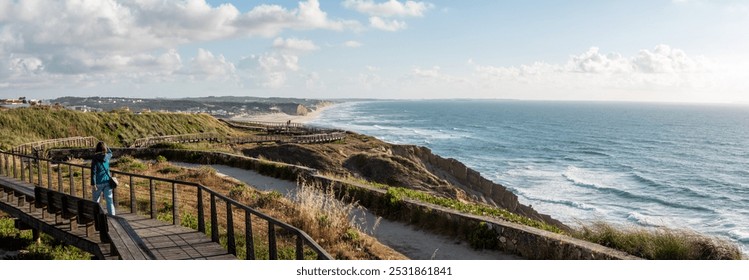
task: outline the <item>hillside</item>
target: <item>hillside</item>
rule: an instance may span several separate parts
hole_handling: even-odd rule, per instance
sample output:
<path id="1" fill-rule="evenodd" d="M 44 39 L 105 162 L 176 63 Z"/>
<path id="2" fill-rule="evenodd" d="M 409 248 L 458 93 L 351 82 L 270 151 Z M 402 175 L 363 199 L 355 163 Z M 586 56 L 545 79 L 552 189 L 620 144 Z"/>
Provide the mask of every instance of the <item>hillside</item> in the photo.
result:
<path id="1" fill-rule="evenodd" d="M 54 107 L 45 106 L 24 108 L 0 110 L 0 149 L 7 149 L 20 144 L 47 139 L 77 136 L 93 136 L 113 146 L 123 146 L 129 142 L 142 137 L 165 135 L 214 132 L 226 135 L 234 135 L 239 133 L 207 114 L 191 114 L 159 113 L 153 112 L 137 114 L 125 111 L 86 113 Z"/>

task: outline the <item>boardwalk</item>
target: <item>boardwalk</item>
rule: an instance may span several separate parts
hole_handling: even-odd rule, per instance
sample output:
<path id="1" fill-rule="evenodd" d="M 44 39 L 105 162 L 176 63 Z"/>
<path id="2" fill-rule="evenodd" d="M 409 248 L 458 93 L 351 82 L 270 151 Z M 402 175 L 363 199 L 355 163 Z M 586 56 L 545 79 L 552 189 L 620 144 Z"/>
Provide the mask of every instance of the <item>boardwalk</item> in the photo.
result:
<path id="1" fill-rule="evenodd" d="M 117 216 L 128 221 L 133 230 L 140 238 L 145 246 L 153 255 L 154 259 L 161 260 L 180 260 L 203 259 L 237 259 L 234 255 L 228 254 L 227 250 L 215 243 L 203 233 L 180 226 L 176 226 L 142 216 L 133 214 L 122 214 Z"/>
<path id="2" fill-rule="evenodd" d="M 0 210 L 14 217 L 19 228 L 32 230 L 37 237 L 41 231 L 56 239 L 90 253 L 97 259 L 175 260 L 198 259 L 235 259 L 241 250 L 245 259 L 276 259 L 289 256 L 279 256 L 280 248 L 287 252 L 293 252 L 292 258 L 301 259 L 307 258 L 328 259 L 333 258 L 303 231 L 231 199 L 205 186 L 195 183 L 115 171 L 111 171 L 122 180 L 116 191 L 115 202 L 119 207 L 117 216 L 106 215 L 100 205 L 86 198 L 90 176 L 87 166 L 36 158 L 30 156 L 0 151 Z M 189 228 L 182 226 L 182 218 L 190 220 L 195 227 Z M 156 219 L 163 216 L 172 223 Z M 165 207 L 167 212 L 156 209 Z"/>
<path id="3" fill-rule="evenodd" d="M 214 242 L 204 234 L 198 231 L 156 220 L 130 213 L 125 213 L 109 219 L 119 220 L 119 225 L 125 227 L 125 232 L 142 253 L 146 254 L 146 259 L 164 260 L 224 259 L 228 260 L 237 258 L 220 245 Z M 125 248 L 117 248 L 108 242 L 103 242 L 99 231 L 87 235 L 85 228 L 77 225 L 75 219 L 66 219 L 47 213 L 42 209 L 34 208 L 33 204 L 25 203 L 18 205 L 18 197 L 13 192 L 3 191 L 0 195 L 0 209 L 22 221 L 26 226 L 35 231 L 45 232 L 54 238 L 87 251 L 99 259 L 120 259 L 119 251 L 127 250 L 128 245 L 120 240 Z M 33 193 L 35 187 L 28 183 L 0 176 L 0 187 L 4 190 L 13 189 L 21 192 L 25 191 Z M 34 201 L 33 197 L 24 197 L 20 199 Z M 118 243 L 116 239 L 111 243 Z"/>

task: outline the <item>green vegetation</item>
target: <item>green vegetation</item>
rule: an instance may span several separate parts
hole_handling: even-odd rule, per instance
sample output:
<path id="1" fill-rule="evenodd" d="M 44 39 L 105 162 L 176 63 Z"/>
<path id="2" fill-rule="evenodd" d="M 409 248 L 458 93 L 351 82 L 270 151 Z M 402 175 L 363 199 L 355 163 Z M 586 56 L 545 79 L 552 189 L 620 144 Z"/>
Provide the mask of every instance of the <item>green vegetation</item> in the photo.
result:
<path id="1" fill-rule="evenodd" d="M 260 174 L 284 180 L 295 180 L 297 176 L 296 175 L 292 168 L 286 165 L 281 164 L 273 162 L 262 160 L 258 165 L 256 170 Z"/>
<path id="2" fill-rule="evenodd" d="M 186 147 L 185 145 L 180 143 L 175 143 L 166 142 L 162 143 L 159 143 L 149 146 L 149 148 L 154 149 L 177 149 L 179 150 L 186 149 Z"/>
<path id="3" fill-rule="evenodd" d="M 158 170 L 157 172 L 163 174 L 176 174 L 181 172 L 181 169 L 177 167 L 171 166 L 167 166 Z"/>
<path id="4" fill-rule="evenodd" d="M 140 171 L 144 171 L 148 169 L 148 165 L 143 162 L 128 155 L 125 155 L 118 158 L 112 163 L 112 167 L 118 170 L 128 172 Z"/>
<path id="5" fill-rule="evenodd" d="M 31 230 L 20 231 L 15 229 L 13 219 L 7 218 L 0 218 L 0 248 L 7 251 L 19 251 L 18 256 L 14 259 L 29 260 L 84 260 L 91 259 L 91 255 L 75 247 L 63 245 L 58 241 L 45 234 L 41 234 L 41 243 L 36 243 L 33 239 Z"/>
<path id="6" fill-rule="evenodd" d="M 118 111 L 95 113 L 87 113 L 59 108 L 46 107 L 38 107 L 20 108 L 0 111 L 0 149 L 6 149 L 25 143 L 42 140 L 78 136 L 93 136 L 107 143 L 111 146 L 123 146 L 139 138 L 152 136 L 197 133 L 205 133 L 214 132 L 224 135 L 236 134 L 234 130 L 207 114 L 191 114 L 159 113 L 155 112 L 136 114 L 122 110 Z"/>
<path id="7" fill-rule="evenodd" d="M 469 214 L 483 216 L 494 217 L 552 232 L 563 234 L 564 232 L 555 226 L 533 219 L 512 213 L 506 210 L 481 204 L 464 202 L 455 199 L 435 196 L 427 192 L 400 187 L 395 187 L 367 181 L 353 179 L 359 183 L 387 190 L 386 194 L 388 198 L 389 206 L 397 208 L 403 199 L 411 199 L 444 207 Z"/>
<path id="8" fill-rule="evenodd" d="M 573 234 L 575 237 L 586 240 L 623 251 L 633 255 L 647 259 L 678 260 L 712 260 L 741 259 L 740 249 L 735 245 L 727 241 L 709 237 L 693 232 L 661 228 L 651 230 L 645 229 L 622 229 L 603 222 L 597 222 L 588 226 L 584 226 L 578 231 Z"/>

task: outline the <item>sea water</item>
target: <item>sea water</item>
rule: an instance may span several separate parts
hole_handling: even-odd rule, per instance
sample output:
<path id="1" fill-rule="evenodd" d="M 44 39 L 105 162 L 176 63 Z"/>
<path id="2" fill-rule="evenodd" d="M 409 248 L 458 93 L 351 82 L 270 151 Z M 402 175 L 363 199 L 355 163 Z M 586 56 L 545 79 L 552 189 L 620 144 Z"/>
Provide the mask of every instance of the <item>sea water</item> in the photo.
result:
<path id="1" fill-rule="evenodd" d="M 325 111 L 310 124 L 341 128 L 374 136 L 391 143 L 426 146 L 441 157 L 454 158 L 480 172 L 483 176 L 507 187 L 519 197 L 520 202 L 573 226 L 598 221 L 605 221 L 623 225 L 681 228 L 730 239 L 740 244 L 744 253 L 749 252 L 749 106 L 635 103 L 459 100 L 435 101 L 401 101 L 347 102 Z"/>

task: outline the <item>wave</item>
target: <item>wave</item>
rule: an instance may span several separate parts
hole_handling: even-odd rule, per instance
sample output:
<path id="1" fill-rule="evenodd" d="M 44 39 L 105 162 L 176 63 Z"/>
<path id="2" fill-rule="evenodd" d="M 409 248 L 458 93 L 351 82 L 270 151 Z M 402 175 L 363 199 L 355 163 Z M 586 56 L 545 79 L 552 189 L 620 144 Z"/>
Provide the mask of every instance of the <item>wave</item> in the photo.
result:
<path id="1" fill-rule="evenodd" d="M 734 239 L 740 242 L 745 243 L 749 243 L 749 231 L 747 230 L 736 229 L 728 232 L 729 236 Z"/>
<path id="2" fill-rule="evenodd" d="M 625 190 L 604 186 L 605 183 L 601 182 L 590 182 L 578 177 L 577 173 L 584 173 L 585 171 L 573 166 L 571 166 L 561 175 L 567 180 L 577 186 L 595 190 L 614 195 L 633 201 L 642 202 L 649 202 L 658 204 L 669 207 L 707 212 L 714 213 L 714 210 L 699 206 L 686 205 L 680 203 L 663 200 L 655 197 L 636 194 Z"/>
<path id="3" fill-rule="evenodd" d="M 549 203 L 554 204 L 569 206 L 570 207 L 579 209 L 583 210 L 592 211 L 598 210 L 594 207 L 584 203 L 567 200 L 546 199 L 542 198 L 528 198 L 537 201 Z"/>
<path id="4" fill-rule="evenodd" d="M 662 221 L 658 221 L 654 218 L 649 216 L 644 215 L 638 212 L 629 212 L 627 216 L 627 219 L 636 223 L 643 226 L 656 227 L 661 227 L 665 225 Z"/>
<path id="5" fill-rule="evenodd" d="M 581 150 L 579 151 L 575 151 L 578 153 L 588 155 L 597 156 L 608 157 L 612 157 L 612 156 L 604 152 L 595 151 L 591 150 Z"/>

